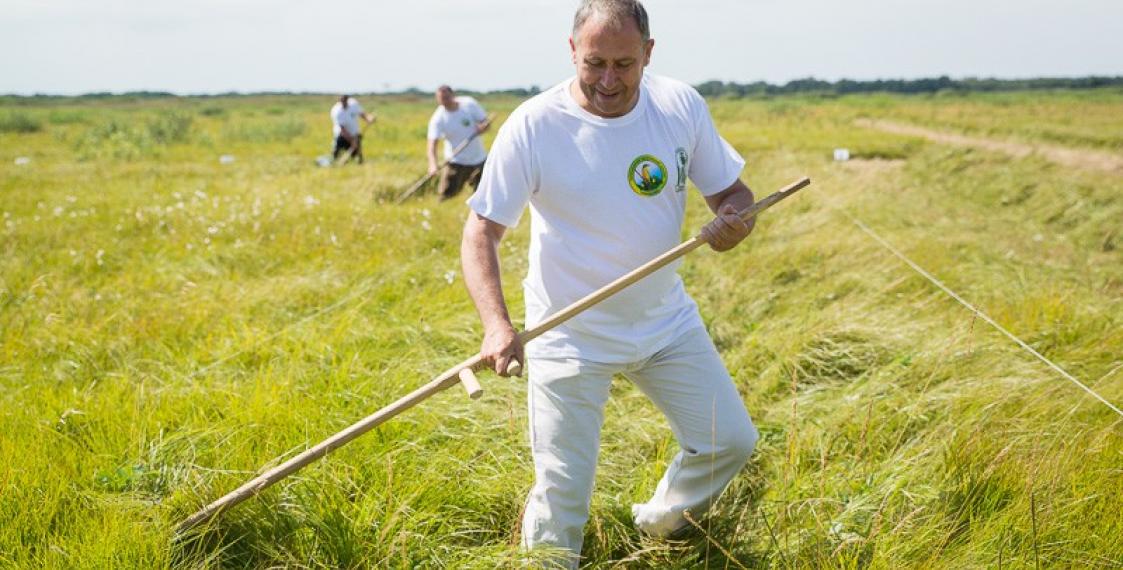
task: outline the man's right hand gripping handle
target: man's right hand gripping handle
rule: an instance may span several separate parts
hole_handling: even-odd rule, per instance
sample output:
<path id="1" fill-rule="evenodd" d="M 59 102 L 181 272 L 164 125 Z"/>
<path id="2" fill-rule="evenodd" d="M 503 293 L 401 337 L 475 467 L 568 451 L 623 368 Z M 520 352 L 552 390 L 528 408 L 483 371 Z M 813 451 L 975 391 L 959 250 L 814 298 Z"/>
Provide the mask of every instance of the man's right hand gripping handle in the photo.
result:
<path id="1" fill-rule="evenodd" d="M 501 376 L 520 376 L 525 360 L 523 344 L 514 328 L 509 323 L 505 326 L 494 326 L 487 329 L 485 333 L 480 352 L 482 360 L 486 366 Z"/>

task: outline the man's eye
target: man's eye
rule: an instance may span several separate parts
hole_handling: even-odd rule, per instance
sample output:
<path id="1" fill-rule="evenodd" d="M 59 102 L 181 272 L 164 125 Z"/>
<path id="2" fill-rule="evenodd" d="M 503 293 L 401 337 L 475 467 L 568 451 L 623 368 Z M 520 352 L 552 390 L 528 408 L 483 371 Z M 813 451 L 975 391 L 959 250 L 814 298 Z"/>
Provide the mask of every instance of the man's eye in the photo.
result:
<path id="1" fill-rule="evenodd" d="M 586 64 L 591 67 L 597 68 L 601 68 L 605 67 L 605 62 L 603 61 L 597 61 L 593 60 L 595 61 L 587 61 Z"/>
<path id="2" fill-rule="evenodd" d="M 630 68 L 633 64 L 635 62 L 629 61 L 627 62 L 615 64 L 618 69 L 626 69 Z"/>

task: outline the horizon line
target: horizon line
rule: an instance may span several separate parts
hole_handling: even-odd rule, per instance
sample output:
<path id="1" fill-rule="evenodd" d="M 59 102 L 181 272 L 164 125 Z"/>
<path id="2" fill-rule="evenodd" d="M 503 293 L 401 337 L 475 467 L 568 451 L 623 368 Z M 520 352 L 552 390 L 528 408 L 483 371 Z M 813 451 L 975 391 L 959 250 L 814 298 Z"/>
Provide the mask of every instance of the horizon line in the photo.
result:
<path id="1" fill-rule="evenodd" d="M 1064 76 L 1000 77 L 963 76 L 954 78 L 945 74 L 937 76 L 924 76 L 912 78 L 840 79 L 834 81 L 818 79 L 813 76 L 792 79 L 782 83 L 774 83 L 763 80 L 753 80 L 745 83 L 713 79 L 693 84 L 696 88 L 703 85 L 717 84 L 735 86 L 739 85 L 779 89 L 802 83 L 815 83 L 836 86 L 843 84 L 917 83 L 927 81 L 958 82 L 991 82 L 1006 83 L 1062 81 L 1104 81 L 1110 85 L 1123 82 L 1123 75 L 1101 75 L 1097 74 Z M 141 88 L 121 91 L 88 91 L 76 93 L 44 92 L 22 93 L 16 92 L 0 93 L 1 98 L 79 98 L 135 96 L 197 98 L 235 96 L 293 95 L 306 96 L 339 96 L 342 91 L 305 91 L 289 89 L 279 90 L 266 89 L 246 91 L 236 90 L 201 92 L 180 92 L 158 89 Z M 487 89 L 453 88 L 458 92 L 484 95 L 525 92 L 541 92 L 541 86 L 532 84 L 528 86 L 508 87 Z M 411 86 L 393 90 L 349 91 L 346 94 L 373 96 L 431 94 L 433 90 Z"/>

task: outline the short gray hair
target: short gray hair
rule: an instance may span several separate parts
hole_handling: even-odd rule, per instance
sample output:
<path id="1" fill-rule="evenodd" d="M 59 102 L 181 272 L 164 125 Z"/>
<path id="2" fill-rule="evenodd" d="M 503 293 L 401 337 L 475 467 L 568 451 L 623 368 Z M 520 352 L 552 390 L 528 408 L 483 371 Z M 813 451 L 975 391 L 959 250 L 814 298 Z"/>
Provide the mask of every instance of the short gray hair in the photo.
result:
<path id="1" fill-rule="evenodd" d="M 636 24 L 645 42 L 650 39 L 650 30 L 647 12 L 639 0 L 582 0 L 574 18 L 572 34 L 576 40 L 578 31 L 587 20 L 594 15 L 604 18 L 614 25 L 618 26 L 623 24 L 628 19 L 632 19 Z"/>

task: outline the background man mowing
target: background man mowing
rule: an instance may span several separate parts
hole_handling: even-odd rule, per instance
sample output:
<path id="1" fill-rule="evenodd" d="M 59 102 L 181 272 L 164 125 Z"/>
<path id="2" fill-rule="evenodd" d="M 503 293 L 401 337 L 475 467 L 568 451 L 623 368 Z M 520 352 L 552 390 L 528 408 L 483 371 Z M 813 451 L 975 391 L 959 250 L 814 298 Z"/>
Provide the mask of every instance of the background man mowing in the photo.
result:
<path id="1" fill-rule="evenodd" d="M 450 162 L 441 174 L 438 191 L 441 201 L 450 198 L 459 193 L 466 182 L 477 188 L 487 154 L 480 136 L 489 126 L 485 111 L 473 97 L 457 96 L 449 86 L 443 84 L 435 93 L 438 106 L 429 120 L 427 139 L 427 153 L 430 175 L 435 174 L 438 167 L 437 154 L 437 140 L 445 139 L 444 158 Z M 454 156 L 454 150 L 471 138 L 471 142 Z"/>
<path id="2" fill-rule="evenodd" d="M 360 117 L 368 124 L 372 123 L 375 119 L 374 115 L 366 112 L 354 97 L 347 95 L 342 95 L 329 111 L 333 125 L 334 146 L 333 151 L 333 160 L 338 160 L 341 154 L 351 152 L 348 160 L 355 159 L 362 165 L 363 160 L 361 144 L 362 136 L 359 121 Z"/>

